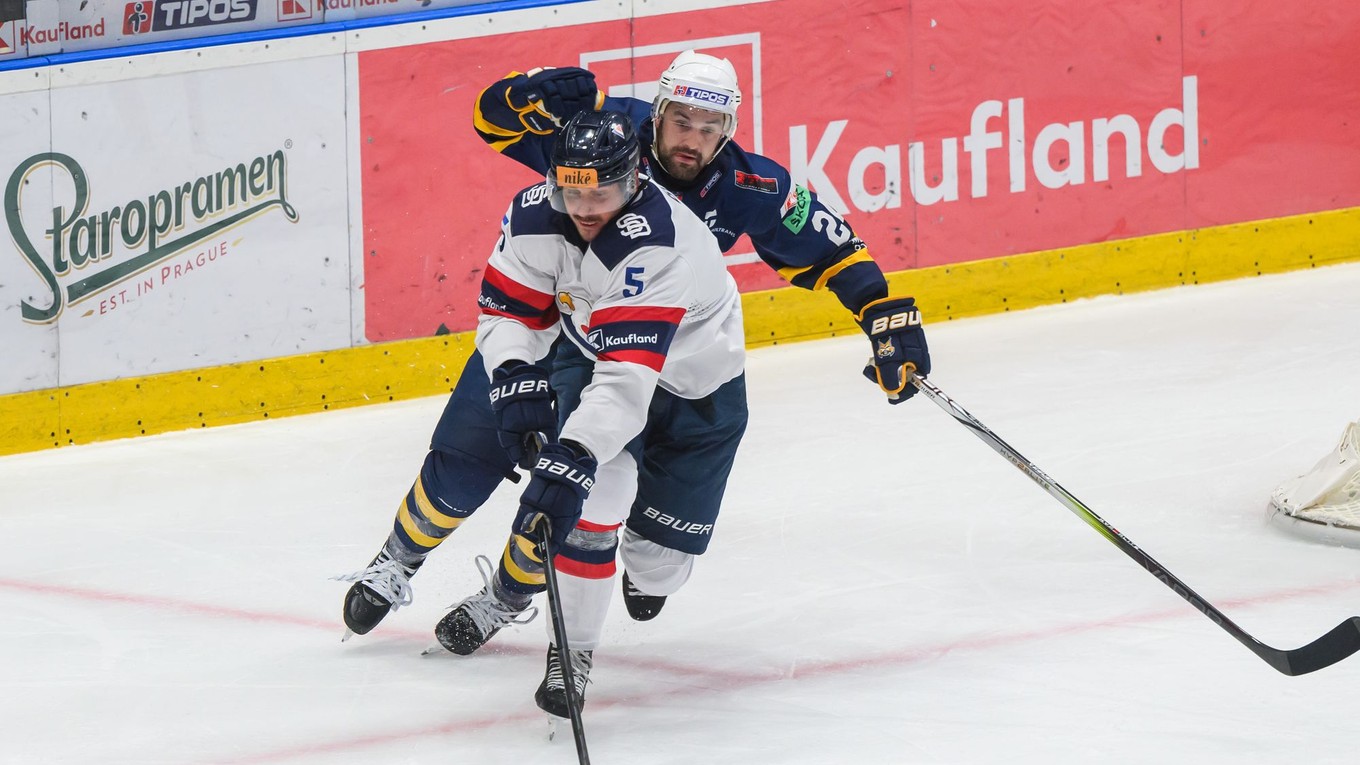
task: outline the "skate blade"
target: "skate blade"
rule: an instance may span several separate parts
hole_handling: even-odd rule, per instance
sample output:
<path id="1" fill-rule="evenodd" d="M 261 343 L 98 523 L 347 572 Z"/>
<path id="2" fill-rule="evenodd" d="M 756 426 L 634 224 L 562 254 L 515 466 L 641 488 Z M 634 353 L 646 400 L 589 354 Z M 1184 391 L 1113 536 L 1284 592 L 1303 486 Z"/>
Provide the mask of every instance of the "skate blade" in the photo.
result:
<path id="1" fill-rule="evenodd" d="M 451 653 L 441 643 L 436 642 L 423 650 L 420 656 L 426 656 Z"/>
<path id="2" fill-rule="evenodd" d="M 347 628 L 344 634 L 341 639 L 342 643 L 347 641 L 356 634 L 353 631 Z"/>
<path id="3" fill-rule="evenodd" d="M 556 716 L 551 714 L 547 714 L 548 734 L 548 741 L 553 741 L 557 731 L 557 726 L 559 718 Z"/>

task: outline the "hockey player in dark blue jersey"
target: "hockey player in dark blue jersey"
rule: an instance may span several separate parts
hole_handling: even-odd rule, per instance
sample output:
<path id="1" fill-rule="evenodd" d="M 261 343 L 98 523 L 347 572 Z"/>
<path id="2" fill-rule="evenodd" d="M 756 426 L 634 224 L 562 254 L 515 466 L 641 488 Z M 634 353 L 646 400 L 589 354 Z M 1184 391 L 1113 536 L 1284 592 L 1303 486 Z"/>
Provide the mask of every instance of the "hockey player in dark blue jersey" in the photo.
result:
<path id="1" fill-rule="evenodd" d="M 657 99 L 650 104 L 639 99 L 606 97 L 596 88 L 592 72 L 576 68 L 541 69 L 527 74 L 513 73 L 482 92 L 473 121 L 478 134 L 496 150 L 541 174 L 546 167 L 555 127 L 583 109 L 604 108 L 629 114 L 643 144 L 643 167 L 655 181 L 675 194 L 708 225 L 726 253 L 743 233 L 749 236 L 760 258 L 794 285 L 811 290 L 829 289 L 856 315 L 875 302 L 888 300 L 888 287 L 882 273 L 850 226 L 803 186 L 793 184 L 789 172 L 773 160 L 744 150 L 733 141 L 741 95 L 734 70 L 729 61 L 687 50 L 661 76 Z M 915 390 L 896 377 L 882 381 L 894 401 L 909 397 Z"/>
<path id="2" fill-rule="evenodd" d="M 863 371 L 895 404 L 907 400 L 916 390 L 906 382 L 909 367 L 928 375 L 931 361 L 913 298 L 890 296 L 884 275 L 849 225 L 773 160 L 744 150 L 733 141 L 741 95 L 731 62 L 689 50 L 679 55 L 661 77 L 655 102 L 609 98 L 597 89 L 592 73 L 576 68 L 545 69 L 506 76 L 479 95 L 473 126 L 488 145 L 540 173 L 547 171 L 556 130 L 581 110 L 606 108 L 628 114 L 639 132 L 643 165 L 654 181 L 676 194 L 709 228 L 726 252 L 743 233 L 749 235 L 759 257 L 797 287 L 830 290 L 854 316 L 869 338 L 873 355 Z M 359 635 L 371 630 L 392 608 L 411 602 L 409 580 L 428 554 L 483 502 L 523 456 L 514 442 L 501 442 L 481 357 L 474 354 L 450 397 L 417 480 L 400 505 L 389 539 L 369 567 L 344 579 L 354 582 L 345 599 L 346 627 Z M 627 521 L 619 550 L 624 562 L 623 588 L 629 615 L 638 620 L 650 619 L 689 576 L 695 552 L 702 552 L 713 525 L 640 510 Z M 447 649 L 469 654 L 528 608 L 528 597 L 542 588 L 541 564 L 527 538 L 512 538 L 480 598 L 470 598 L 440 621 L 435 633 Z M 555 434 L 556 422 L 547 406 L 517 408 L 535 421 L 520 426 Z"/>

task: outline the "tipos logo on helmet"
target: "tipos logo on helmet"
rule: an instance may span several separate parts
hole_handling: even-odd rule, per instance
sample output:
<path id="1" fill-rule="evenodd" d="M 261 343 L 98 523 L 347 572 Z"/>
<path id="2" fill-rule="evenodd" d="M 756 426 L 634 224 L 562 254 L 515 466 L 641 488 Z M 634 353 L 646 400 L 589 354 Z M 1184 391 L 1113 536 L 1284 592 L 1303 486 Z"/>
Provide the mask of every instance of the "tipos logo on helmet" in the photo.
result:
<path id="1" fill-rule="evenodd" d="M 731 101 L 731 95 L 690 85 L 677 84 L 673 91 L 673 96 L 677 99 L 688 99 L 694 101 L 710 103 L 716 106 L 727 106 Z"/>
<path id="2" fill-rule="evenodd" d="M 715 112 L 723 115 L 723 138 L 715 151 L 714 157 L 736 133 L 738 119 L 738 112 L 742 99 L 735 68 L 729 60 L 689 50 L 679 54 L 659 78 L 657 95 L 652 105 L 652 118 L 660 133 L 659 122 L 672 102 Z M 653 152 L 658 150 L 654 137 Z"/>
<path id="3" fill-rule="evenodd" d="M 599 186 L 598 172 L 592 168 L 575 168 L 559 166 L 556 169 L 556 181 L 558 186 L 578 188 L 594 188 Z"/>

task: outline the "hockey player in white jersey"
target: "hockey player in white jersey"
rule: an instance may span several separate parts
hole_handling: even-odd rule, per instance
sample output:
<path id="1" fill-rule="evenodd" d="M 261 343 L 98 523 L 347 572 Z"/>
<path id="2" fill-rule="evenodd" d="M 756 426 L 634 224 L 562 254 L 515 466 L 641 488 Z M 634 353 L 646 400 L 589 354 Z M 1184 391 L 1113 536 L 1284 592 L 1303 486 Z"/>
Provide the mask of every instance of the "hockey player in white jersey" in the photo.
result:
<path id="1" fill-rule="evenodd" d="M 610 601 L 619 528 L 633 511 L 676 520 L 680 534 L 710 532 L 747 418 L 744 379 L 744 340 L 738 289 L 724 266 L 718 244 L 703 222 L 669 194 L 638 173 L 639 144 L 627 116 L 606 111 L 578 113 L 563 129 L 553 149 L 546 182 L 521 191 L 511 203 L 484 277 L 476 342 L 491 379 L 491 397 L 503 443 L 522 450 L 527 439 L 544 438 L 514 522 L 514 531 L 522 535 L 543 518 L 550 521 L 567 631 L 581 699 Z M 497 610 L 523 611 L 528 601 L 510 602 L 489 577 L 486 587 L 457 610 L 468 618 L 440 640 L 461 653 L 477 649 L 503 623 Z M 559 654 L 550 644 L 545 676 L 534 698 L 550 714 L 569 716 Z M 631 551 L 648 570 L 666 569 L 669 556 L 685 557 L 682 574 L 687 577 L 692 557 L 648 543 Z M 533 550 L 513 537 L 506 555 L 524 555 L 523 567 L 539 569 Z M 565 335 L 550 372 L 532 362 L 545 357 L 559 334 Z"/>
<path id="2" fill-rule="evenodd" d="M 800 288 L 831 291 L 854 316 L 872 343 L 873 357 L 864 374 L 899 404 L 916 392 L 905 377 L 908 363 L 923 377 L 930 372 L 930 356 L 913 298 L 893 295 L 883 274 L 854 230 L 774 160 L 745 150 L 733 140 L 742 94 L 730 61 L 686 50 L 661 74 L 654 102 L 605 96 L 587 70 L 570 67 L 513 73 L 486 88 L 472 114 L 475 129 L 490 146 L 541 174 L 546 173 L 559 127 L 580 111 L 601 108 L 628 114 L 641 141 L 641 167 L 654 183 L 672 192 L 708 226 L 725 252 L 746 236 L 762 261 Z M 344 599 L 343 618 L 350 633 L 367 634 L 391 611 L 412 601 L 411 579 L 430 554 L 473 514 L 524 458 L 523 446 L 499 438 L 481 353 L 472 354 L 434 429 L 430 450 L 398 508 L 385 543 L 368 567 L 341 579 L 354 583 Z M 639 621 L 653 619 L 681 583 L 691 556 L 703 553 L 709 540 L 706 519 L 670 515 L 644 507 L 631 515 L 621 534 L 622 590 L 629 615 Z M 455 653 L 469 653 L 510 621 L 524 621 L 519 611 L 489 600 L 463 604 L 446 615 L 434 629 L 441 644 Z M 541 569 L 527 555 L 528 540 L 515 539 L 487 577 L 515 603 L 524 603 L 543 587 Z M 630 552 L 651 543 L 672 555 L 649 557 L 644 568 Z"/>

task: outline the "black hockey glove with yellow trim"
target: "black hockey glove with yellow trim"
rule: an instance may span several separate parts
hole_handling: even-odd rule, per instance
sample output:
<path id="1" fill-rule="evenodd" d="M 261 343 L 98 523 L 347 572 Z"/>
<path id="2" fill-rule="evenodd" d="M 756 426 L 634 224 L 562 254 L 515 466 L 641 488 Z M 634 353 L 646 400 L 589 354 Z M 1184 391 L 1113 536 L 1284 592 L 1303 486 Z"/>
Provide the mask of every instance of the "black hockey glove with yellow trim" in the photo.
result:
<path id="1" fill-rule="evenodd" d="M 911 297 L 895 298 L 890 297 L 870 302 L 855 317 L 872 344 L 873 355 L 864 368 L 864 376 L 881 387 L 892 404 L 903 403 L 918 391 L 907 379 L 912 367 L 922 378 L 930 373 L 930 357 L 919 310 Z"/>
<path id="2" fill-rule="evenodd" d="M 523 124 L 534 133 L 546 134 L 564 125 L 578 112 L 598 108 L 603 99 L 596 85 L 594 73 L 575 67 L 549 68 L 535 69 L 513 80 L 507 95 L 507 104 L 518 113 Z"/>

